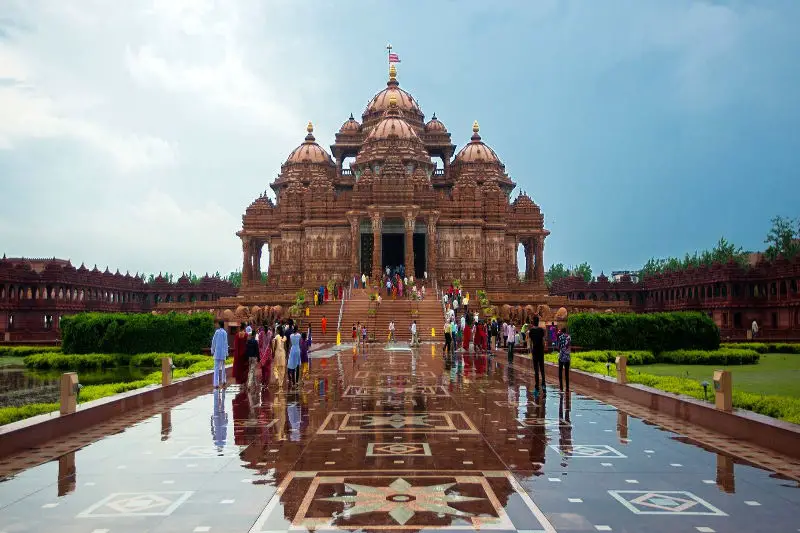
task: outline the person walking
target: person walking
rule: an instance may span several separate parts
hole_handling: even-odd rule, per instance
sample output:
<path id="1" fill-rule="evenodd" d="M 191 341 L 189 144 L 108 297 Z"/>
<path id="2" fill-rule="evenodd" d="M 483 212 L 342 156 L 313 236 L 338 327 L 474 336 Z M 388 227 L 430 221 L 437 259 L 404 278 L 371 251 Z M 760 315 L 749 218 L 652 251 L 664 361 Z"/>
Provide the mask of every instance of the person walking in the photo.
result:
<path id="1" fill-rule="evenodd" d="M 262 325 L 259 329 L 258 337 L 260 358 L 262 379 L 262 384 L 268 386 L 271 374 L 272 358 L 272 346 L 271 348 L 273 333 L 269 328 L 265 330 Z"/>
<path id="2" fill-rule="evenodd" d="M 304 331 L 301 335 L 300 349 L 301 371 L 301 380 L 306 381 L 309 377 L 309 346 L 307 340 L 307 335 Z"/>
<path id="3" fill-rule="evenodd" d="M 508 350 L 507 354 L 508 362 L 511 363 L 513 362 L 514 354 L 514 350 L 516 342 L 516 328 L 514 322 L 509 322 L 507 326 L 507 344 Z"/>
<path id="4" fill-rule="evenodd" d="M 395 340 L 395 325 L 393 320 L 390 320 L 388 328 L 389 333 L 388 337 L 388 341 L 390 342 L 394 342 Z"/>
<path id="5" fill-rule="evenodd" d="M 559 387 L 560 391 L 564 391 L 563 382 L 565 382 L 567 391 L 569 391 L 569 376 L 571 357 L 571 339 L 566 326 L 564 326 L 558 339 L 559 361 Z M 562 370 L 563 372 L 563 380 L 562 377 Z"/>
<path id="6" fill-rule="evenodd" d="M 358 330 L 356 324 L 357 323 L 353 323 L 352 328 L 352 340 L 353 344 L 357 343 L 358 334 Z"/>
<path id="7" fill-rule="evenodd" d="M 462 347 L 465 353 L 469 353 L 470 349 L 470 344 L 472 340 L 472 325 L 470 319 L 465 318 L 466 314 L 462 318 L 462 323 L 464 324 L 463 333 L 463 343 Z"/>
<path id="8" fill-rule="evenodd" d="M 284 331 L 281 326 L 277 330 L 272 342 L 273 362 L 272 369 L 273 379 L 277 382 L 279 390 L 283 390 L 284 381 L 286 372 L 286 355 L 285 346 L 286 340 L 283 335 Z"/>
<path id="9" fill-rule="evenodd" d="M 414 320 L 410 328 L 411 332 L 411 345 L 413 346 L 417 346 L 419 345 L 419 341 L 417 331 L 417 327 L 416 320 Z"/>
<path id="10" fill-rule="evenodd" d="M 225 361 L 228 355 L 228 335 L 224 325 L 224 321 L 219 321 L 218 328 L 213 335 L 211 345 L 211 351 L 214 361 L 213 387 L 216 389 L 226 386 L 226 374 Z"/>
<path id="11" fill-rule="evenodd" d="M 255 333 L 252 328 L 248 327 L 249 330 L 245 354 L 248 361 L 248 366 L 247 387 L 255 387 L 256 381 L 256 372 L 259 361 L 260 352 L 258 342 Z"/>
<path id="12" fill-rule="evenodd" d="M 325 315 L 323 313 L 321 320 L 321 326 L 322 334 L 325 335 L 327 330 L 327 319 Z"/>
<path id="13" fill-rule="evenodd" d="M 445 341 L 444 348 L 444 355 L 448 354 L 452 355 L 452 324 L 450 320 L 446 320 L 443 328 L 444 332 L 444 337 Z"/>
<path id="14" fill-rule="evenodd" d="M 535 378 L 535 386 L 539 387 L 539 372 L 541 372 L 542 381 L 542 385 L 546 387 L 544 364 L 545 338 L 545 332 L 543 328 L 539 327 L 539 317 L 534 315 L 533 322 L 533 327 L 529 329 L 530 350 Z"/>
<path id="15" fill-rule="evenodd" d="M 299 373 L 299 369 L 301 362 L 300 346 L 302 339 L 302 335 L 295 330 L 290 336 L 290 343 L 291 347 L 289 353 L 287 365 L 289 380 L 289 384 L 291 388 L 296 388 L 298 384 Z"/>
<path id="16" fill-rule="evenodd" d="M 247 330 L 251 328 L 243 323 L 240 324 L 240 329 L 234 340 L 234 350 L 233 375 L 237 384 L 245 384 L 247 379 L 248 367 L 248 362 L 245 354 L 246 350 L 247 340 L 249 333 Z"/>

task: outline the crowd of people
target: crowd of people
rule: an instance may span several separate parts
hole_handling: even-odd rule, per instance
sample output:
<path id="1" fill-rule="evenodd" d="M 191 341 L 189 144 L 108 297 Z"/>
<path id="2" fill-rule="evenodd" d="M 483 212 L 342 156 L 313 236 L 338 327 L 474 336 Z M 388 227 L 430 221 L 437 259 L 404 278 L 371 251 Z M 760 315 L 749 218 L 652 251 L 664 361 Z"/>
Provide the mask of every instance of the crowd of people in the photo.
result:
<path id="1" fill-rule="evenodd" d="M 542 327 L 538 316 L 534 316 L 532 325 L 526 320 L 522 323 L 511 320 L 481 319 L 477 310 L 469 311 L 469 293 L 451 285 L 448 290 L 442 292 L 442 302 L 445 312 L 445 321 L 443 329 L 444 341 L 444 355 L 452 357 L 456 352 L 493 355 L 494 350 L 506 349 L 509 363 L 513 363 L 515 350 L 521 348 L 531 355 L 536 386 L 541 382 L 545 387 L 544 355 L 547 348 L 558 352 L 559 374 L 559 387 L 569 389 L 569 369 L 571 357 L 571 339 L 566 327 L 559 328 L 555 323 Z"/>
<path id="2" fill-rule="evenodd" d="M 287 320 L 277 321 L 271 325 L 260 324 L 256 326 L 242 323 L 230 346 L 233 352 L 233 377 L 236 382 L 246 388 L 276 384 L 279 390 L 283 389 L 287 379 L 289 388 L 298 388 L 304 379 L 308 379 L 309 371 L 309 357 L 308 353 L 312 343 L 312 329 L 309 324 L 304 331 L 299 321 Z M 225 368 L 225 361 L 229 353 L 228 334 L 222 320 L 212 339 L 211 351 L 215 364 L 213 382 L 214 388 L 226 387 L 227 383 Z"/>

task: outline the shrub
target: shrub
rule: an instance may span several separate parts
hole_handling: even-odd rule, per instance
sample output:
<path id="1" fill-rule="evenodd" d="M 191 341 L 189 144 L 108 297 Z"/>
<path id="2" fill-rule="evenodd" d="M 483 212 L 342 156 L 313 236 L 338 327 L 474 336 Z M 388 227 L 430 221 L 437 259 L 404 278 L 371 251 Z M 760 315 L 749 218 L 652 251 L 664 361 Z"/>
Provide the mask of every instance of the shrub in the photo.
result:
<path id="1" fill-rule="evenodd" d="M 660 353 L 656 358 L 658 363 L 666 363 L 688 365 L 711 365 L 754 364 L 759 362 L 760 354 L 754 350 L 722 348 L 714 351 L 690 350 L 679 350 Z"/>
<path id="2" fill-rule="evenodd" d="M 576 358 L 591 362 L 614 363 L 617 357 L 623 355 L 628 357 L 628 365 L 642 365 L 655 363 L 656 359 L 652 352 L 646 351 L 589 351 L 585 352 L 574 352 L 571 359 L 575 360 Z"/>
<path id="3" fill-rule="evenodd" d="M 701 313 L 675 312 L 675 313 L 629 314 L 581 314 L 571 315 L 568 319 L 568 326 L 574 345 L 593 350 L 648 350 L 656 353 L 669 350 L 690 349 L 717 349 L 719 345 L 719 329 L 711 318 Z"/>
<path id="4" fill-rule="evenodd" d="M 42 414 L 59 410 L 59 403 L 35 403 L 17 407 L 8 407 L 0 408 L 0 426 Z"/>
<path id="5" fill-rule="evenodd" d="M 724 343 L 720 346 L 724 348 L 741 349 L 750 349 L 762 354 L 771 353 L 800 354 L 800 344 L 786 343 L 774 343 L 752 342 L 746 343 Z"/>
<path id="6" fill-rule="evenodd" d="M 63 352 L 69 354 L 108 353 L 125 353 L 130 354 L 160 352 L 182 353 L 187 352 L 197 353 L 208 347 L 213 331 L 213 316 L 209 313 L 184 314 L 172 313 L 164 315 L 114 313 L 82 313 L 63 318 L 61 323 Z"/>
<path id="7" fill-rule="evenodd" d="M 99 369 L 125 365 L 130 361 L 130 355 L 124 354 L 74 354 L 52 353 L 43 353 L 39 354 L 35 354 L 25 357 L 24 362 L 27 368 L 42 370 L 53 369 L 62 370 L 80 370 Z"/>
<path id="8" fill-rule="evenodd" d="M 61 346 L 0 346 L 0 357 L 23 357 L 34 354 L 50 352 L 61 352 Z"/>

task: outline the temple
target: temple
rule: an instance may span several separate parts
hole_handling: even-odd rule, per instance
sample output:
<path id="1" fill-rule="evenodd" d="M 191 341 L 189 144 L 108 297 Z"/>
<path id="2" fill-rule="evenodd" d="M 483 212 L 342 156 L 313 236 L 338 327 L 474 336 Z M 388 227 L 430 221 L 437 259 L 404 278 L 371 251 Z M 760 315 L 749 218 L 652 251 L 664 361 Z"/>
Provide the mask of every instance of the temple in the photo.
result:
<path id="1" fill-rule="evenodd" d="M 448 284 L 456 278 L 465 286 L 503 292 L 515 289 L 523 293 L 546 295 L 543 252 L 547 232 L 540 208 L 524 193 L 510 201 L 515 185 L 497 154 L 481 138 L 478 121 L 474 122 L 470 141 L 458 153 L 446 126 L 434 115 L 428 122 L 414 97 L 400 87 L 394 65 L 390 66 L 388 84 L 370 100 L 359 122 L 352 116 L 342 124 L 329 153 L 316 142 L 311 122 L 304 141 L 290 154 L 272 186 L 277 202 L 262 193 L 245 211 L 240 236 L 243 250 L 242 288 L 240 294 L 249 305 L 275 299 L 279 294 L 316 286 L 329 281 L 345 281 L 364 274 L 377 280 L 386 266 L 403 266 L 407 274 Z M 524 246 L 526 262 L 524 276 L 518 275 L 517 246 Z M 269 254 L 267 282 L 263 284 L 260 266 L 265 247 Z"/>

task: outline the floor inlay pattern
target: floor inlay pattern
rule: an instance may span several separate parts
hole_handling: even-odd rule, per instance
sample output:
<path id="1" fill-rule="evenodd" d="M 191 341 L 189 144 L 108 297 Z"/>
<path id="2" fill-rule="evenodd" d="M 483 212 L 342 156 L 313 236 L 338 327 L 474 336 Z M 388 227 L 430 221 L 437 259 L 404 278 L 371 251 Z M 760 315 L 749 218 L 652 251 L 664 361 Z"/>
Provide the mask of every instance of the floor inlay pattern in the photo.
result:
<path id="1" fill-rule="evenodd" d="M 323 354 L 312 354 L 309 377 L 295 391 L 232 386 L 217 392 L 203 390 L 135 412 L 12 457 L 0 458 L 0 532 L 29 533 L 44 531 L 126 533 L 153 532 L 426 531 L 433 530 L 517 533 L 585 533 L 590 531 L 680 533 L 797 531 L 800 506 L 799 462 L 601 394 L 560 393 L 551 381 L 546 388 L 536 388 L 527 358 L 519 357 L 509 366 L 503 353 L 492 357 L 463 354 L 442 358 L 439 345 L 392 352 L 371 344 L 367 349 L 325 347 Z"/>

